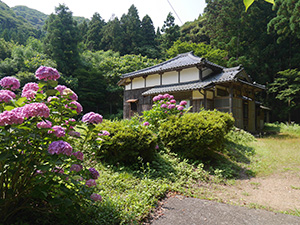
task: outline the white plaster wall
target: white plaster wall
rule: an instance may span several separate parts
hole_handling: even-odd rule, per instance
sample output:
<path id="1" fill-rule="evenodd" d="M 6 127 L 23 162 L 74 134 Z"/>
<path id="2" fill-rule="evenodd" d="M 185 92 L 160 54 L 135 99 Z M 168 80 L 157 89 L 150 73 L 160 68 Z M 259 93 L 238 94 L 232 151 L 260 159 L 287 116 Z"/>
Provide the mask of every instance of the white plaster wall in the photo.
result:
<path id="1" fill-rule="evenodd" d="M 160 85 L 160 75 L 158 74 L 153 74 L 155 75 L 150 75 L 146 77 L 146 87 L 150 87 L 158 85 Z"/>
<path id="2" fill-rule="evenodd" d="M 197 68 L 187 68 L 189 69 L 184 69 L 181 71 L 180 72 L 180 82 L 185 82 L 199 80 L 199 69 Z"/>
<path id="3" fill-rule="evenodd" d="M 207 76 L 213 72 L 212 70 L 208 68 L 204 68 L 202 74 L 202 76 L 203 78 Z"/>
<path id="4" fill-rule="evenodd" d="M 178 83 L 178 72 L 176 71 L 170 71 L 172 72 L 167 72 L 163 74 L 162 75 L 162 83 L 163 85 L 167 84 L 171 84 Z"/>
<path id="5" fill-rule="evenodd" d="M 131 88 L 131 84 L 129 84 L 125 86 L 125 90 L 130 90 Z"/>
<path id="6" fill-rule="evenodd" d="M 140 77 L 136 77 L 138 78 L 134 78 L 132 81 L 132 89 L 144 88 L 144 78 Z"/>

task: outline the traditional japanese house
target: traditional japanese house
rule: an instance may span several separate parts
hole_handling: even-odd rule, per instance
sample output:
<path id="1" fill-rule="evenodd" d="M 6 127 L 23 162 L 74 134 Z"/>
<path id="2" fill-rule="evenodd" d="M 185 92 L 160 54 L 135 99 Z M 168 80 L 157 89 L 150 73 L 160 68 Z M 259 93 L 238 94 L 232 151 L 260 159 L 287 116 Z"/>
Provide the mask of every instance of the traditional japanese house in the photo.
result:
<path id="1" fill-rule="evenodd" d="M 265 115 L 264 111 L 265 107 L 262 107 L 260 103 L 255 100 L 256 93 L 266 90 L 264 86 L 253 82 L 242 66 L 227 68 L 215 64 L 203 58 L 195 56 L 191 51 L 177 56 L 160 64 L 140 70 L 122 75 L 118 84 L 125 87 L 124 94 L 124 118 L 129 118 L 136 113 L 142 114 L 142 111 L 151 109 L 153 103 L 152 99 L 155 95 L 168 93 L 174 95 L 175 99 L 179 101 L 184 100 L 188 101 L 188 106 L 192 106 L 191 112 L 199 112 L 201 108 L 209 110 L 217 109 L 219 111 L 231 113 L 235 119 L 235 126 L 249 131 L 254 132 L 263 128 Z"/>

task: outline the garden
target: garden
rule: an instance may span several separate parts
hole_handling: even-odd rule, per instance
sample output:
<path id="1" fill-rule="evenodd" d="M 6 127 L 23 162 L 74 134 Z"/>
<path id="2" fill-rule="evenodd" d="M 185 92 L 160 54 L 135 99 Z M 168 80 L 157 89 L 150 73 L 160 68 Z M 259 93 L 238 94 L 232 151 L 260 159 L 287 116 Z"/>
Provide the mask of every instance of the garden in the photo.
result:
<path id="1" fill-rule="evenodd" d="M 20 83 L 15 77 L 5 77 L 0 80 L 0 134 L 1 138 L 0 149 L 0 224 L 139 224 L 146 221 L 150 213 L 157 205 L 158 201 L 170 193 L 178 193 L 193 197 L 211 198 L 199 188 L 199 183 L 208 184 L 221 184 L 242 174 L 250 176 L 255 174 L 255 168 L 246 167 L 254 153 L 255 147 L 249 144 L 255 141 L 254 137 L 248 133 L 234 128 L 234 120 L 231 115 L 216 111 L 202 111 L 198 113 L 189 113 L 185 101 L 178 102 L 172 95 L 167 94 L 155 96 L 153 100 L 154 104 L 151 110 L 147 111 L 141 116 L 136 116 L 130 120 L 107 120 L 97 113 L 89 112 L 82 115 L 83 110 L 76 93 L 66 86 L 58 84 L 59 74 L 55 68 L 41 66 L 35 73 L 37 82 L 29 82 L 21 88 Z"/>

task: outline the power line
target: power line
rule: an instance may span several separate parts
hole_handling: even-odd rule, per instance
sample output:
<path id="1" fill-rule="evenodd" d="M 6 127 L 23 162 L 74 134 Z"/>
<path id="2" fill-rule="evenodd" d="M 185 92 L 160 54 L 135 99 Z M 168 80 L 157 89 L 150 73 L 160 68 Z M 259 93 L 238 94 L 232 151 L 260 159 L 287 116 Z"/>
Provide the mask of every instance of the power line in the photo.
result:
<path id="1" fill-rule="evenodd" d="M 177 13 L 172 5 L 169 0 L 167 0 L 172 9 L 181 23 L 182 26 L 183 24 L 183 23 Z"/>

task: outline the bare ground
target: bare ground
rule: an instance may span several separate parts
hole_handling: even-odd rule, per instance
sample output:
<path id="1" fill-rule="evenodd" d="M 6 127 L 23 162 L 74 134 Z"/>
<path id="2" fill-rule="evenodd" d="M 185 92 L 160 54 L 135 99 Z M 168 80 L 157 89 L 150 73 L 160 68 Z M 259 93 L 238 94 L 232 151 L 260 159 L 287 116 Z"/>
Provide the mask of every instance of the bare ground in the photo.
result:
<path id="1" fill-rule="evenodd" d="M 270 175 L 265 177 L 255 177 L 248 179 L 241 180 L 237 180 L 234 185 L 222 185 L 220 184 L 212 186 L 213 190 L 211 190 L 216 198 L 225 203 L 248 206 L 254 208 L 262 208 L 269 209 L 273 211 L 281 211 L 300 210 L 300 172 L 292 171 L 288 171 Z"/>

